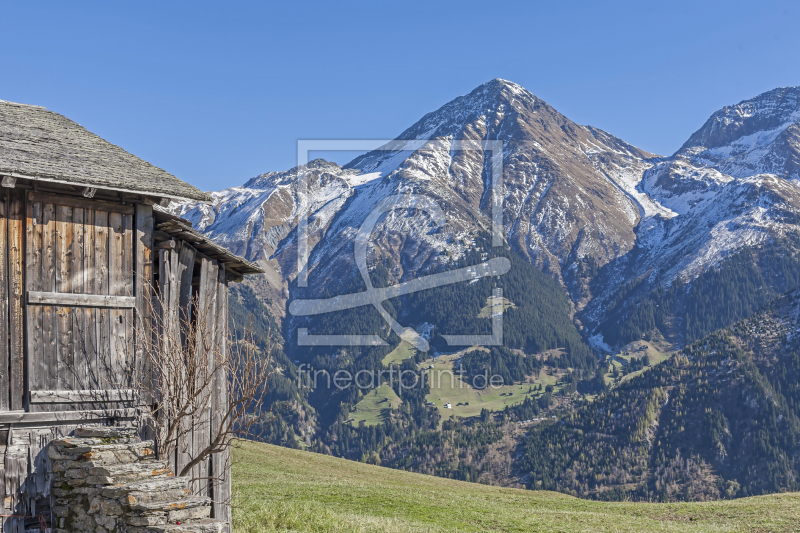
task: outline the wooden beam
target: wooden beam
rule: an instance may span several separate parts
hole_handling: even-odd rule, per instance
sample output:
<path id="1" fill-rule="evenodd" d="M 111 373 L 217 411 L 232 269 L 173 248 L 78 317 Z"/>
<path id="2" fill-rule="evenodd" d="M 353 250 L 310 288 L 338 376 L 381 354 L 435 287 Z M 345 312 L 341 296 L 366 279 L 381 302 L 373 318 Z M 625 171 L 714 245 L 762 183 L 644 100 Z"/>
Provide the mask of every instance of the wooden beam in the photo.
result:
<path id="1" fill-rule="evenodd" d="M 9 280 L 10 348 L 10 410 L 22 409 L 24 398 L 24 365 L 25 357 L 23 308 L 24 304 L 24 277 L 23 272 L 25 261 L 25 203 L 24 192 L 20 190 L 10 191 L 7 230 Z"/>
<path id="2" fill-rule="evenodd" d="M 135 408 L 126 408 L 124 409 L 105 409 L 99 410 L 77 411 L 39 412 L 27 412 L 19 410 L 0 413 L 0 424 L 29 423 L 68 422 L 90 420 L 112 419 L 123 418 L 135 418 L 139 409 Z"/>
<path id="3" fill-rule="evenodd" d="M 46 203 L 57 205 L 100 210 L 122 214 L 133 215 L 135 210 L 133 205 L 112 202 L 108 201 L 91 199 L 87 198 L 28 191 L 28 198 L 30 201 Z"/>
<path id="4" fill-rule="evenodd" d="M 229 504 L 231 497 L 231 483 L 230 446 L 222 451 L 212 455 L 210 477 L 216 481 L 212 487 L 212 516 L 230 523 L 231 517 L 231 508 Z M 217 294 L 217 336 L 215 340 L 220 353 L 227 354 L 228 312 L 228 295 L 226 267 L 224 263 L 220 265 L 216 286 Z M 230 403 L 227 376 L 222 372 L 216 374 L 213 394 L 211 424 L 211 431 L 214 436 L 218 430 L 225 422 L 227 407 Z"/>
<path id="5" fill-rule="evenodd" d="M 173 238 L 172 236 L 162 231 L 158 230 L 154 230 L 153 233 L 153 239 L 156 243 L 157 242 L 168 240 L 172 240 Z"/>
<path id="6" fill-rule="evenodd" d="M 87 403 L 134 401 L 139 397 L 136 391 L 131 389 L 119 389 L 117 390 L 85 390 L 63 391 L 55 391 L 43 390 L 30 392 L 30 402 L 33 404 L 48 403 Z"/>
<path id="7" fill-rule="evenodd" d="M 33 291 L 28 291 L 28 304 L 37 305 L 49 305 L 63 307 L 67 307 L 71 306 L 78 307 L 113 308 L 135 308 L 135 297 L 107 295 L 51 292 Z"/>
<path id="8" fill-rule="evenodd" d="M 8 196 L 4 193 L 0 198 L 0 340 L 0 411 L 5 411 L 9 409 L 9 344 L 7 340 L 9 336 L 9 325 L 8 293 L 8 274 L 7 270 L 8 250 L 7 218 L 8 210 Z"/>
<path id="9" fill-rule="evenodd" d="M 173 250 L 176 249 L 177 245 L 176 241 L 173 239 L 169 239 L 171 240 L 166 240 L 158 242 L 154 247 L 156 250 L 165 249 L 169 249 Z"/>
<path id="10" fill-rule="evenodd" d="M 134 290 L 136 301 L 136 309 L 135 314 L 136 326 L 134 330 L 135 342 L 135 374 L 134 383 L 146 383 L 145 390 L 151 386 L 152 372 L 151 365 L 145 354 L 145 347 L 152 341 L 153 329 L 153 284 L 154 280 L 153 271 L 153 227 L 154 223 L 152 205 L 136 204 L 135 227 L 136 235 L 134 241 L 135 269 Z M 143 400 L 151 404 L 153 399 L 148 396 Z"/>

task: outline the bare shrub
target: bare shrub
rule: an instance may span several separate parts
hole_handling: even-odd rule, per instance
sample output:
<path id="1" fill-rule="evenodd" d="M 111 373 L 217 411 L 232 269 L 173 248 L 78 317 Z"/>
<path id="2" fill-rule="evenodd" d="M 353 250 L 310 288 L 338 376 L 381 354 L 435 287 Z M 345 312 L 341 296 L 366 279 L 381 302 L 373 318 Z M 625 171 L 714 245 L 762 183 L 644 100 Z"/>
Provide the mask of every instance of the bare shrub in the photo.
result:
<path id="1" fill-rule="evenodd" d="M 229 448 L 234 438 L 255 439 L 275 418 L 273 410 L 265 405 L 270 377 L 276 369 L 271 363 L 271 354 L 276 345 L 271 335 L 264 339 L 254 336 L 251 326 L 242 332 L 228 331 L 227 303 L 208 298 L 202 304 L 196 296 L 184 306 L 168 305 L 167 299 L 154 289 L 154 308 L 149 329 L 140 324 L 137 334 L 138 344 L 143 361 L 141 378 L 136 380 L 137 391 L 148 407 L 142 410 L 140 423 L 151 431 L 158 458 L 168 458 L 179 476 L 191 475 L 202 483 L 203 466 L 214 453 L 214 460 L 229 460 Z M 209 470 L 207 476 L 211 483 L 219 482 Z M 228 471 L 227 463 L 222 471 Z"/>

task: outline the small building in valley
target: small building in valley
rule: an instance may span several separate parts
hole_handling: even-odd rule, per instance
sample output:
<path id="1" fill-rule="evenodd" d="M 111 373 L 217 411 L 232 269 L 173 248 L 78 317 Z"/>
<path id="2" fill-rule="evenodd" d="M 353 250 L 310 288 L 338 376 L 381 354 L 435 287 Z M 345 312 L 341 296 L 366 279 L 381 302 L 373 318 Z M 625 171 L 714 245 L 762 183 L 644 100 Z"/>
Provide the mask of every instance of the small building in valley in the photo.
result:
<path id="1" fill-rule="evenodd" d="M 154 314 L 164 311 L 154 304 L 154 291 L 170 292 L 174 306 L 196 297 L 208 303 L 222 319 L 217 342 L 225 343 L 228 282 L 262 271 L 258 266 L 232 254 L 192 229 L 191 224 L 158 209 L 172 200 L 210 201 L 209 195 L 95 135 L 74 122 L 45 108 L 0 101 L 0 340 L 0 465 L 3 469 L 2 532 L 57 527 L 53 514 L 52 466 L 47 454 L 49 442 L 69 435 L 78 427 L 118 428 L 133 427 L 139 410 L 148 408 L 132 390 L 145 372 L 141 335 L 152 335 Z M 212 457 L 194 467 L 193 476 L 228 480 L 212 490 L 209 484 L 202 495 L 213 500 L 211 518 L 229 522 L 229 461 Z M 224 414 L 215 411 L 225 401 L 227 383 L 222 380 L 205 416 L 216 424 Z M 187 454 L 181 452 L 165 459 L 174 472 L 188 465 Z M 197 433 L 189 439 L 201 446 L 210 437 Z"/>

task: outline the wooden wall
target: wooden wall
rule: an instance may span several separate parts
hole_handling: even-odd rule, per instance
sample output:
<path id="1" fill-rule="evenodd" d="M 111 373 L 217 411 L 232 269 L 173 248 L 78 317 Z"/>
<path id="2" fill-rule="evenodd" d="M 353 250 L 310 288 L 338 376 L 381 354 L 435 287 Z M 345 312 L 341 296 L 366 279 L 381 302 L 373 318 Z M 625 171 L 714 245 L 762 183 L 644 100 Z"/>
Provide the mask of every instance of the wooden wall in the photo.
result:
<path id="1" fill-rule="evenodd" d="M 30 192 L 28 196 L 26 224 L 27 247 L 25 272 L 27 337 L 27 378 L 31 411 L 102 407 L 107 403 L 129 398 L 134 384 L 134 233 L 135 206 Z"/>
<path id="2" fill-rule="evenodd" d="M 0 297 L 4 305 L 0 306 L 0 348 L 0 372 L 2 376 L 0 383 L 0 411 L 21 411 L 24 405 L 23 309 L 24 227 L 24 192 L 13 190 L 0 190 L 0 249 Z"/>
<path id="3" fill-rule="evenodd" d="M 4 514 L 37 514 L 46 509 L 50 491 L 43 449 L 51 439 L 67 435 L 76 427 L 87 423 L 133 425 L 142 402 L 134 393 L 135 383 L 147 375 L 141 344 L 135 339 L 136 332 L 150 331 L 154 299 L 150 290 L 154 283 L 169 296 L 170 305 L 179 306 L 196 297 L 210 308 L 220 334 L 214 341 L 224 346 L 227 329 L 227 280 L 224 267 L 182 241 L 176 249 L 154 251 L 153 211 L 151 205 L 12 188 L 0 190 L 0 337 L 0 465 L 4 481 L 0 486 Z M 191 476 L 207 481 L 197 481 L 195 491 L 213 496 L 215 517 L 230 520 L 230 483 L 228 454 L 195 466 Z M 221 411 L 211 408 L 199 415 L 205 429 L 191 434 L 191 450 L 208 443 L 212 429 L 221 423 Z M 0 531 L 22 531 L 26 520 L 0 517 Z M 227 380 L 220 379 L 211 393 L 217 406 L 227 399 Z M 192 453 L 170 458 L 178 472 Z M 224 482 L 212 488 L 207 480 L 215 476 Z"/>
<path id="4" fill-rule="evenodd" d="M 162 249 L 158 251 L 158 305 L 168 308 L 161 311 L 162 315 L 179 319 L 174 321 L 166 320 L 160 334 L 170 337 L 162 342 L 187 342 L 187 333 L 181 326 L 186 317 L 182 314 L 195 306 L 202 311 L 192 313 L 207 321 L 204 328 L 197 329 L 196 334 L 214 332 L 215 350 L 226 350 L 228 303 L 227 283 L 225 267 L 201 254 L 186 242 L 179 241 L 175 249 Z M 199 452 L 210 444 L 211 437 L 222 422 L 227 402 L 228 388 L 225 374 L 218 373 L 214 388 L 208 392 L 214 396 L 209 403 L 210 407 L 197 415 L 185 440 L 179 443 L 174 455 L 168 459 L 176 473 L 181 472 Z M 190 475 L 194 480 L 193 489 L 196 494 L 213 497 L 214 505 L 214 517 L 230 520 L 230 501 L 229 451 L 212 457 L 194 466 Z M 197 346 L 204 346 L 198 338 Z"/>

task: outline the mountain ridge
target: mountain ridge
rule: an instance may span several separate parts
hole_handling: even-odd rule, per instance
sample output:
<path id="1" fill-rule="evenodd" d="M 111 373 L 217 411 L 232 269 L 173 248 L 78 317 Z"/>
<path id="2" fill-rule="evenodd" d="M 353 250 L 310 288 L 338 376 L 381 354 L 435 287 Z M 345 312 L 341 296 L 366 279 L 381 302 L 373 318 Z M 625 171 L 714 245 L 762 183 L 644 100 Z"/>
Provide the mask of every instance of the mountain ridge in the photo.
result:
<path id="1" fill-rule="evenodd" d="M 369 261 L 373 266 L 384 258 L 394 264 L 390 277 L 396 282 L 418 276 L 423 271 L 444 270 L 469 251 L 475 234 L 490 228 L 490 169 L 488 153 L 453 149 L 456 140 L 478 145 L 487 140 L 504 142 L 503 234 L 514 251 L 563 285 L 592 336 L 604 321 L 607 303 L 628 281 L 646 277 L 649 290 L 689 282 L 710 268 L 716 268 L 745 246 L 762 246 L 799 232 L 793 214 L 800 211 L 800 180 L 784 178 L 795 175 L 795 161 L 800 159 L 800 144 L 793 136 L 800 123 L 800 87 L 779 88 L 715 112 L 673 156 L 664 157 L 646 152 L 598 128 L 575 124 L 532 93 L 508 80 L 494 79 L 428 113 L 395 138 L 412 143 L 407 151 L 391 146 L 361 155 L 343 166 L 319 160 L 284 172 L 271 172 L 249 179 L 244 185 L 215 193 L 213 207 L 188 202 L 171 208 L 222 244 L 267 267 L 272 298 L 285 302 L 298 271 L 296 233 L 300 214 L 309 209 L 310 278 L 312 285 L 330 287 L 357 276 L 351 252 L 353 239 L 366 214 L 386 197 L 401 193 L 423 194 L 444 207 L 447 223 L 432 233 L 426 213 L 392 213 L 380 221 L 373 232 Z M 584 273 L 600 269 L 603 287 Z M 301 199 L 300 182 L 308 193 Z"/>
<path id="2" fill-rule="evenodd" d="M 378 219 L 367 246 L 368 275 L 374 287 L 385 287 L 423 275 L 472 266 L 491 257 L 508 256 L 513 267 L 507 275 L 428 290 L 382 303 L 395 320 L 429 336 L 433 354 L 403 348 L 372 307 L 366 307 L 309 318 L 286 316 L 282 325 L 285 353 L 279 359 L 284 374 L 275 377 L 275 401 L 284 401 L 297 411 L 264 437 L 287 446 L 307 445 L 313 451 L 458 479 L 553 489 L 590 499 L 704 500 L 796 489 L 799 466 L 793 459 L 800 437 L 796 385 L 784 377 L 797 374 L 796 322 L 765 309 L 776 296 L 790 292 L 772 306 L 797 305 L 800 273 L 800 180 L 788 178 L 794 159 L 793 132 L 800 114 L 794 88 L 772 91 L 717 112 L 671 157 L 647 153 L 601 129 L 575 124 L 539 98 L 510 81 L 492 80 L 421 118 L 383 149 L 361 155 L 343 167 L 320 159 L 288 171 L 264 173 L 239 186 L 214 193 L 215 205 L 182 204 L 171 207 L 217 241 L 268 267 L 270 311 L 285 312 L 289 298 L 326 297 L 365 290 L 354 260 L 355 236 L 371 211 L 396 194 L 423 196 L 441 207 L 446 221 L 433 220 L 421 203 L 399 206 Z M 400 405 L 378 390 L 309 388 L 294 382 L 302 368 L 331 373 L 384 370 L 389 363 L 411 372 L 434 367 L 503 377 L 503 393 L 474 389 L 462 395 L 424 380 L 420 389 L 393 388 Z M 504 290 L 503 346 L 453 352 L 441 334 L 490 331 L 488 298 L 496 288 Z M 503 248 L 490 246 L 491 163 L 482 143 L 503 141 Z M 312 334 L 375 334 L 389 345 L 366 347 L 297 347 L 297 328 L 307 326 Z M 298 287 L 297 233 L 300 215 L 309 212 L 309 288 Z M 251 285 L 236 290 L 236 316 L 266 312 Z M 640 355 L 641 344 L 658 347 L 656 366 Z M 462 140 L 478 149 L 459 150 Z"/>

